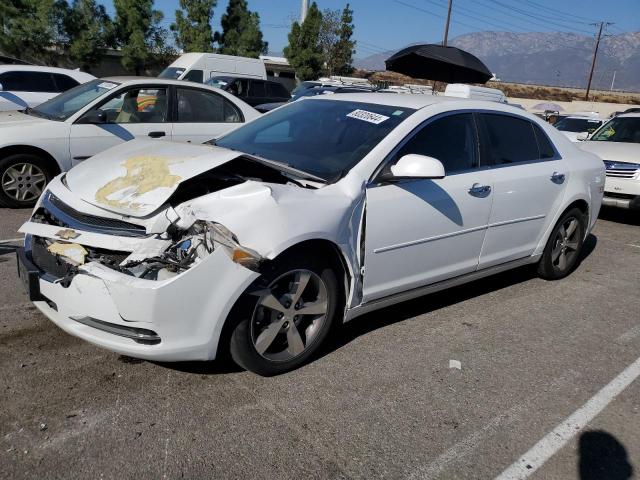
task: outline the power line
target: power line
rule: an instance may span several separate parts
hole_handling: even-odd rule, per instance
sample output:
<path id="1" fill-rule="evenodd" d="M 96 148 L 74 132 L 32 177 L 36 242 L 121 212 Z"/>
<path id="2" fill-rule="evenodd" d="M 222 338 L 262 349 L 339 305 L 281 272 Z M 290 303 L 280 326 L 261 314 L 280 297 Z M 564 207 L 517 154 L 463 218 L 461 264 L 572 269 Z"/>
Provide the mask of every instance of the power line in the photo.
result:
<path id="1" fill-rule="evenodd" d="M 581 19 L 587 22 L 593 22 L 596 20 L 577 15 L 574 13 L 566 12 L 553 8 L 551 8 L 546 5 L 541 4 L 533 0 L 523 0 L 527 3 L 537 8 L 541 8 L 547 10 L 556 14 L 556 15 L 560 15 L 568 17 L 571 19 Z"/>

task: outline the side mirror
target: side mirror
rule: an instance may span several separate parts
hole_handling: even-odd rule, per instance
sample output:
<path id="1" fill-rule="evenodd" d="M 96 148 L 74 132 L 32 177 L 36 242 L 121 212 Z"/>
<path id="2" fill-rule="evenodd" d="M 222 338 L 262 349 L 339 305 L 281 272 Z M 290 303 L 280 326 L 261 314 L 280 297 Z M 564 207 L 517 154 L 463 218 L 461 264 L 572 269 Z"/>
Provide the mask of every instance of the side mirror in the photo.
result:
<path id="1" fill-rule="evenodd" d="M 89 124 L 99 124 L 106 123 L 107 119 L 106 113 L 104 111 L 96 110 L 91 110 L 83 116 L 80 123 Z"/>
<path id="2" fill-rule="evenodd" d="M 580 141 L 584 141 L 588 139 L 589 137 L 589 133 L 587 132 L 580 132 L 576 137 L 577 140 Z"/>
<path id="3" fill-rule="evenodd" d="M 2 83 L 0 83 L 0 92 L 3 91 L 4 91 Z"/>
<path id="4" fill-rule="evenodd" d="M 432 157 L 416 154 L 409 154 L 400 158 L 398 162 L 390 168 L 394 179 L 412 179 L 416 178 L 433 179 L 440 179 L 445 177 L 445 170 L 443 164 L 438 160 Z M 390 179 L 388 176 L 386 179 Z"/>

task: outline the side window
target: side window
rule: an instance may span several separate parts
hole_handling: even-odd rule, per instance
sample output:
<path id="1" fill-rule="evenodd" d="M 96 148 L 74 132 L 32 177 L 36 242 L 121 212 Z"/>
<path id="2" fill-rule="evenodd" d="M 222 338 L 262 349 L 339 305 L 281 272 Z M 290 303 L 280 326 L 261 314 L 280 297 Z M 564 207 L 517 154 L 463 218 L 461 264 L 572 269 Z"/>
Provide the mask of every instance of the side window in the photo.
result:
<path id="1" fill-rule="evenodd" d="M 184 76 L 183 80 L 188 81 L 196 82 L 199 83 L 203 83 L 203 70 L 199 70 L 195 69 L 197 70 L 192 70 L 188 71 L 186 75 Z"/>
<path id="2" fill-rule="evenodd" d="M 548 137 L 544 132 L 540 126 L 532 124 L 538 145 L 540 159 L 550 159 L 555 158 L 556 152 Z"/>
<path id="3" fill-rule="evenodd" d="M 250 91 L 249 96 L 252 97 L 265 97 L 266 95 L 265 83 L 264 81 L 256 80 L 252 80 L 251 83 Z"/>
<path id="4" fill-rule="evenodd" d="M 122 92 L 118 92 L 99 107 L 96 109 L 106 113 L 108 123 L 117 123 L 121 124 L 138 123 L 163 123 L 167 121 L 168 105 L 167 88 L 134 88 Z"/>
<path id="5" fill-rule="evenodd" d="M 486 150 L 491 164 L 498 165 L 541 159 L 533 124 L 527 120 L 508 115 L 481 113 L 485 128 L 486 140 Z"/>
<path id="6" fill-rule="evenodd" d="M 478 145 L 474 119 L 471 114 L 455 114 L 438 119 L 428 124 L 419 131 L 400 149 L 396 155 L 395 161 L 408 154 L 417 154 L 429 156 L 439 160 L 444 164 L 446 174 L 478 167 Z"/>
<path id="7" fill-rule="evenodd" d="M 208 92 L 194 89 L 189 89 L 177 88 L 177 121 L 183 123 L 238 123 L 243 121 L 240 113 L 236 107 L 228 100 L 222 96 L 212 92 Z"/>
<path id="8" fill-rule="evenodd" d="M 239 97 L 248 97 L 248 81 L 246 80 L 237 79 L 232 82 L 227 90 L 232 94 Z"/>
<path id="9" fill-rule="evenodd" d="M 72 88 L 80 84 L 72 78 L 67 75 L 56 73 L 52 74 L 55 81 L 57 87 L 56 91 L 63 92 Z"/>
<path id="10" fill-rule="evenodd" d="M 267 85 L 267 93 L 269 97 L 276 98 L 286 98 L 290 96 L 287 93 L 285 88 L 280 83 L 274 82 L 268 82 Z"/>
<path id="11" fill-rule="evenodd" d="M 15 71 L 13 72 L 6 72 L 0 76 L 0 83 L 2 83 L 4 91 L 29 92 L 40 92 L 55 93 L 57 89 L 51 74 L 46 72 L 24 71 Z"/>

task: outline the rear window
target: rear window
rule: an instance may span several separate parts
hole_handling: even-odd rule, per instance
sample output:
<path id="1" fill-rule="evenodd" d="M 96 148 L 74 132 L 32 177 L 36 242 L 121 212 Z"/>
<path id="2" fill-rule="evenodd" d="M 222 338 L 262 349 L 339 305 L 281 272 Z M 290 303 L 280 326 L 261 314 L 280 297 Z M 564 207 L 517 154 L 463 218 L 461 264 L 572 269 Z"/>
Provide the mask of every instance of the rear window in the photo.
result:
<path id="1" fill-rule="evenodd" d="M 512 116 L 497 114 L 480 114 L 483 120 L 487 145 L 486 152 L 491 163 L 495 165 L 508 164 L 541 159 L 533 124 L 530 121 Z"/>
<path id="2" fill-rule="evenodd" d="M 67 75 L 54 73 L 53 75 L 55 82 L 57 86 L 57 92 L 63 92 L 72 88 L 79 85 L 79 82 L 72 78 Z"/>

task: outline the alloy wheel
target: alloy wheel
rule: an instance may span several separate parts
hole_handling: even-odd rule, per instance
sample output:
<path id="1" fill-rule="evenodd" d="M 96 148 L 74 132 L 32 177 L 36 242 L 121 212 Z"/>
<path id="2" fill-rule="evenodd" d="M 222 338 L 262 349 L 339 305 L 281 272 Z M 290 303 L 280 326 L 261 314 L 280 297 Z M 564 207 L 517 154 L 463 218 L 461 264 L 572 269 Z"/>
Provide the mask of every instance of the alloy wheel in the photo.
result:
<path id="1" fill-rule="evenodd" d="M 276 279 L 265 289 L 254 293 L 259 296 L 251 321 L 251 337 L 256 351 L 266 359 L 280 362 L 287 361 L 299 356 L 313 344 L 326 320 L 328 308 L 327 288 L 321 277 L 312 271 L 300 269 L 287 272 Z"/>
<path id="2" fill-rule="evenodd" d="M 551 259 L 554 269 L 561 271 L 565 271 L 573 265 L 573 262 L 578 252 L 580 231 L 578 218 L 573 217 L 567 217 L 558 230 L 554 242 L 551 254 Z"/>
<path id="3" fill-rule="evenodd" d="M 37 199 L 41 194 L 46 183 L 46 176 L 41 168 L 31 163 L 20 163 L 12 165 L 6 169 L 2 177 L 2 188 L 4 193 L 11 198 L 21 202 L 27 202 Z"/>

